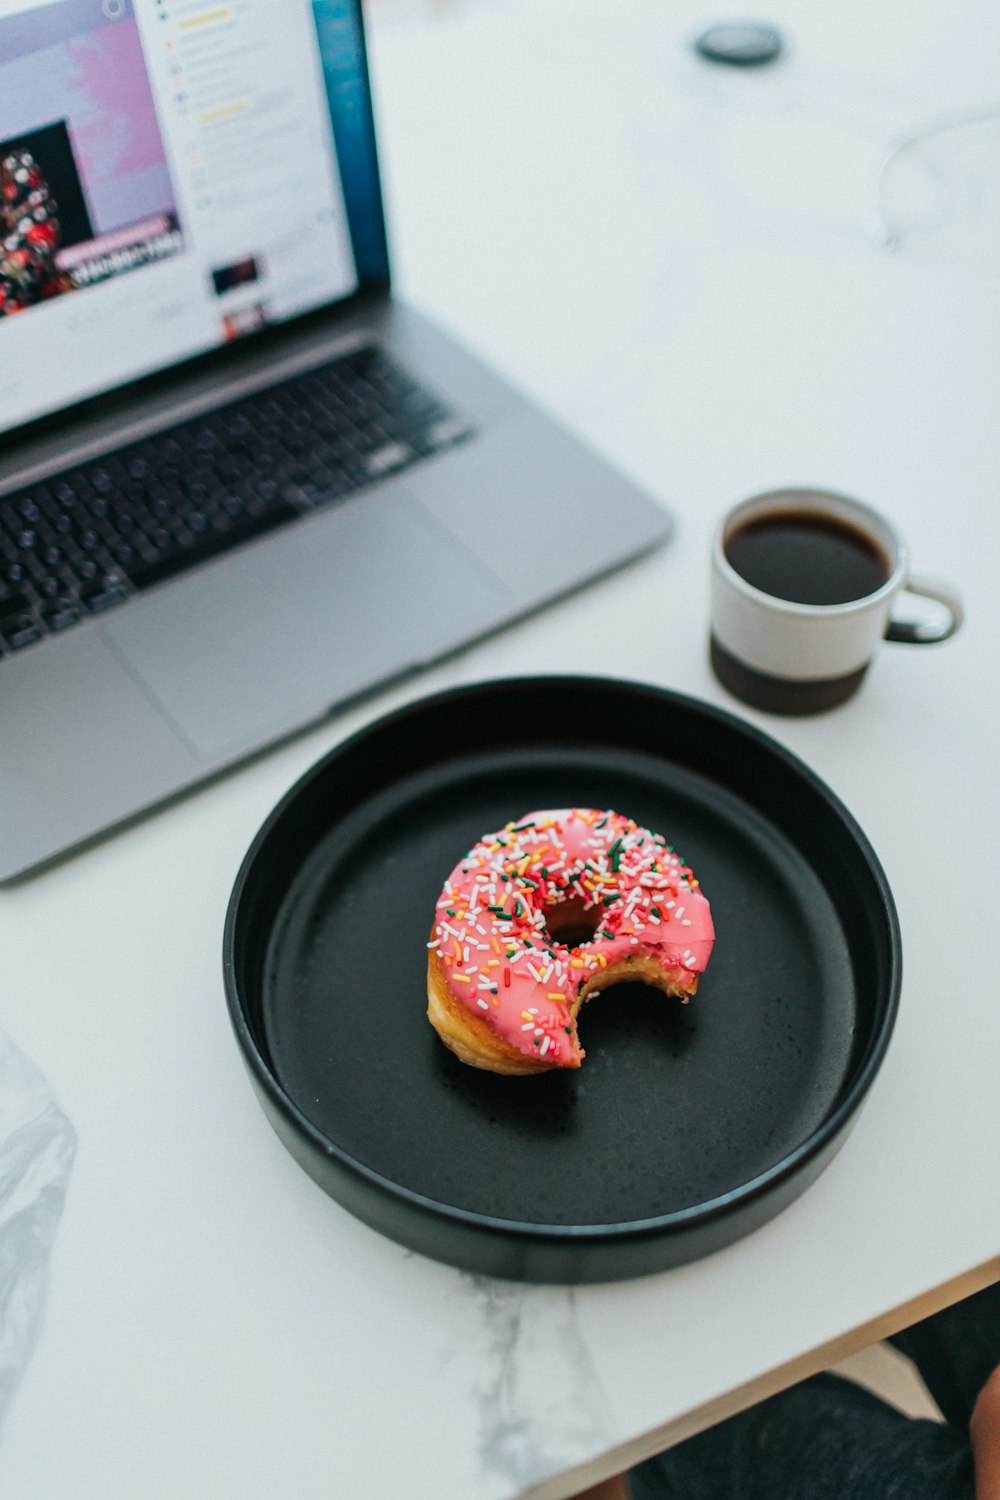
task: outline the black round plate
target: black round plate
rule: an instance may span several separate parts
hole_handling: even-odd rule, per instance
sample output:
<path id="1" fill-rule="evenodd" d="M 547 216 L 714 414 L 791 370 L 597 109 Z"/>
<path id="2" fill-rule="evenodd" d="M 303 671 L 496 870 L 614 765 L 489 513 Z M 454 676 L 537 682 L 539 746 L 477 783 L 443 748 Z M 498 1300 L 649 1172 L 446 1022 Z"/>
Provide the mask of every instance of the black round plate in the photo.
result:
<path id="1" fill-rule="evenodd" d="M 232 1021 L 261 1103 L 282 1139 L 306 1170 L 350 1211 L 406 1245 L 467 1269 L 545 1282 L 613 1279 L 662 1269 L 719 1248 L 772 1216 L 812 1181 L 842 1141 L 884 1055 L 899 998 L 900 948 L 893 898 L 870 846 L 844 807 L 799 760 L 735 717 L 676 694 L 614 680 L 560 677 L 492 682 L 427 698 L 370 726 L 326 757 L 292 789 L 265 824 L 245 860 L 230 902 L 224 941 L 225 982 Z M 718 939 L 697 999 L 686 1008 L 641 985 L 611 989 L 584 1009 L 579 1029 L 588 1057 L 580 1070 L 513 1079 L 468 1069 L 443 1047 L 425 1018 L 427 943 L 440 886 L 464 851 L 484 834 L 531 810 L 574 805 L 614 809 L 663 834 L 694 868 L 712 905 Z"/>

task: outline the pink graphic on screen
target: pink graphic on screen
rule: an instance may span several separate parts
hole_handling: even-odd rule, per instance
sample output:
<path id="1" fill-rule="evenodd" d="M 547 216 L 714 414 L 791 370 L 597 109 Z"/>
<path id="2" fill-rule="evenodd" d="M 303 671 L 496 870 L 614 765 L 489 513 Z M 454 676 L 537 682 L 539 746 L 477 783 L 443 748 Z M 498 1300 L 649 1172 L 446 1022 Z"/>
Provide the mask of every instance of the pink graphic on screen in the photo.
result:
<path id="1" fill-rule="evenodd" d="M 97 233 L 107 232 L 129 222 L 173 208 L 173 197 L 164 151 L 135 21 L 127 20 L 104 26 L 64 45 L 74 67 L 73 88 L 65 108 L 71 136 Z"/>

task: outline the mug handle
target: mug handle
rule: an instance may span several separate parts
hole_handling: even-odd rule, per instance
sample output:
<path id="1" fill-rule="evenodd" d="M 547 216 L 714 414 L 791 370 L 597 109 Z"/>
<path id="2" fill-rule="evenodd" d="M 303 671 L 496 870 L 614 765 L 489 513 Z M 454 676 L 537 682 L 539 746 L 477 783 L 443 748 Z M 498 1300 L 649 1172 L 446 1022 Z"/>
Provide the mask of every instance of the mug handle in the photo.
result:
<path id="1" fill-rule="evenodd" d="M 929 598 L 943 605 L 948 612 L 948 618 L 937 625 L 927 621 L 889 619 L 884 638 L 889 641 L 912 644 L 934 644 L 946 640 L 960 628 L 964 617 L 963 607 L 957 593 L 944 584 L 916 577 L 909 577 L 903 586 L 903 592 Z"/>

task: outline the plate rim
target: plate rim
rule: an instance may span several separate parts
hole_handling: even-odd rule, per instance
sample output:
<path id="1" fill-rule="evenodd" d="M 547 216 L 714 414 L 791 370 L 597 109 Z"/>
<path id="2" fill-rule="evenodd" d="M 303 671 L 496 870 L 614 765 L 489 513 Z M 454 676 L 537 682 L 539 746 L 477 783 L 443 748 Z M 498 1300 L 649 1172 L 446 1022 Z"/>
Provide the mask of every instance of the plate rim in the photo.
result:
<path id="1" fill-rule="evenodd" d="M 727 1215 L 734 1207 L 750 1205 L 833 1145 L 852 1121 L 876 1077 L 890 1043 L 897 1019 L 902 979 L 902 942 L 897 909 L 886 874 L 868 837 L 842 800 L 806 762 L 760 728 L 734 713 L 686 693 L 629 678 L 581 673 L 546 673 L 478 680 L 423 695 L 371 720 L 321 756 L 285 792 L 262 823 L 245 854 L 229 898 L 223 932 L 223 979 L 231 1024 L 251 1075 L 286 1122 L 325 1158 L 334 1157 L 345 1171 L 415 1210 L 504 1237 L 547 1243 L 626 1241 L 677 1234 Z M 889 967 L 884 1015 L 841 1099 L 793 1150 L 743 1184 L 701 1202 L 652 1217 L 595 1224 L 556 1224 L 498 1217 L 452 1204 L 419 1192 L 366 1165 L 316 1127 L 283 1088 L 258 1045 L 246 1015 L 236 974 L 235 939 L 240 905 L 263 849 L 292 806 L 338 761 L 352 755 L 369 740 L 398 732 L 408 719 L 469 699 L 529 688 L 537 691 L 587 688 L 650 697 L 715 722 L 721 732 L 738 735 L 779 760 L 787 771 L 804 780 L 842 822 L 874 878 L 887 931 Z"/>

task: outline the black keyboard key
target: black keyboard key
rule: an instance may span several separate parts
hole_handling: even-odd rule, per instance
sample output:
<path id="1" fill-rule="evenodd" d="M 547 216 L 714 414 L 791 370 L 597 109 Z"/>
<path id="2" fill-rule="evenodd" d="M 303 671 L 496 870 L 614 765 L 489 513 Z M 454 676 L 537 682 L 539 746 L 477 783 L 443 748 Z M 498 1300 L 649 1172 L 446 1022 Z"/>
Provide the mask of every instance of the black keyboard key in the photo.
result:
<path id="1" fill-rule="evenodd" d="M 41 612 L 42 618 L 49 632 L 56 633 L 77 623 L 83 618 L 83 612 L 74 599 L 60 598 L 47 605 Z"/>
<path id="2" fill-rule="evenodd" d="M 42 627 L 34 618 L 32 614 L 23 614 L 18 616 L 9 616 L 0 618 L 0 638 L 9 651 L 17 651 L 41 639 L 44 633 Z"/>
<path id="3" fill-rule="evenodd" d="M 126 591 L 118 580 L 105 578 L 81 590 L 80 601 L 90 614 L 101 613 L 119 603 L 126 597 Z"/>

